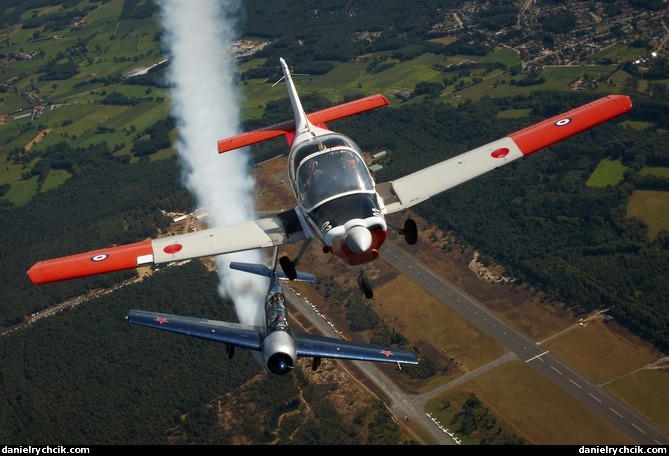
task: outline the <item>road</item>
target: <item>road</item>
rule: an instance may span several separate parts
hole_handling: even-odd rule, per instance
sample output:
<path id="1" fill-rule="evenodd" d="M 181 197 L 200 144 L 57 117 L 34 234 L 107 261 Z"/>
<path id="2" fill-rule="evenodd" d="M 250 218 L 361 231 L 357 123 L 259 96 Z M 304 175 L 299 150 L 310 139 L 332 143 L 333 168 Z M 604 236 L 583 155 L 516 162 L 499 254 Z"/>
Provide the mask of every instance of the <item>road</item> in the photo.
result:
<path id="1" fill-rule="evenodd" d="M 408 417 L 412 422 L 417 424 L 430 434 L 436 443 L 446 445 L 452 445 L 457 443 L 438 427 L 426 414 L 424 410 L 425 401 L 429 398 L 409 395 L 402 390 L 379 369 L 375 363 L 366 362 L 349 361 L 353 364 L 392 399 L 393 403 L 391 408 L 396 417 Z M 339 337 L 335 330 L 331 327 L 317 310 L 312 307 L 288 287 L 283 286 L 284 294 L 288 302 L 304 316 L 323 334 L 330 337 Z"/>
<path id="2" fill-rule="evenodd" d="M 504 346 L 508 352 L 504 357 L 510 355 L 531 365 L 550 380 L 596 413 L 640 444 L 651 445 L 669 445 L 669 437 L 637 412 L 599 386 L 594 384 L 557 357 L 499 318 L 484 306 L 473 300 L 452 284 L 396 245 L 391 242 L 386 242 L 380 257 L 399 271 L 404 274 L 469 321 L 478 329 Z M 452 385 L 446 385 L 438 391 L 434 391 L 419 398 L 422 403 L 431 397 L 449 389 Z"/>

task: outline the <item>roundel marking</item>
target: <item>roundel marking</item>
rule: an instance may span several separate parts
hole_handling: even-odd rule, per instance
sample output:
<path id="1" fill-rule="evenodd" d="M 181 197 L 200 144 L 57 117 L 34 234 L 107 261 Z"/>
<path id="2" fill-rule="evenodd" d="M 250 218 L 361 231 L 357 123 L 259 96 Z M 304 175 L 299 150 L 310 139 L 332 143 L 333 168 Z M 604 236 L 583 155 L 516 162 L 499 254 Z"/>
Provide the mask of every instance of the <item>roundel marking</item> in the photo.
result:
<path id="1" fill-rule="evenodd" d="M 564 126 L 570 123 L 572 119 L 570 118 L 564 118 L 559 120 L 554 123 L 555 126 Z"/>
<path id="2" fill-rule="evenodd" d="M 510 150 L 506 147 L 502 147 L 495 150 L 491 153 L 491 157 L 496 158 L 503 158 L 507 156 L 509 154 Z"/>
<path id="3" fill-rule="evenodd" d="M 163 249 L 164 252 L 168 254 L 173 254 L 177 253 L 182 250 L 183 246 L 180 244 L 170 244 Z"/>
<path id="4" fill-rule="evenodd" d="M 107 254 L 101 254 L 91 257 L 91 261 L 96 262 L 100 262 L 105 260 L 110 256 Z"/>

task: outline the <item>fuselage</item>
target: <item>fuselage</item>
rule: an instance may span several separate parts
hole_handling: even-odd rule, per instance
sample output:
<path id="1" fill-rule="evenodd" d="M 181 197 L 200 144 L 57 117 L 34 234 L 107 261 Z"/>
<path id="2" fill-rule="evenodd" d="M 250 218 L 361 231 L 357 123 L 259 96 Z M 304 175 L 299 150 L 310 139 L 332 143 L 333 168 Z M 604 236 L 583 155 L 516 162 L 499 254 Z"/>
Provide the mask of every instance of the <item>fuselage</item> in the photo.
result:
<path id="1" fill-rule="evenodd" d="M 388 232 L 381 199 L 377 195 L 374 182 L 357 144 L 345 135 L 311 126 L 319 132 L 315 135 L 297 135 L 292 145 L 288 163 L 288 171 L 296 199 L 301 220 L 310 236 L 323 244 L 324 251 L 332 253 L 350 265 L 359 265 L 375 260 Z"/>
<path id="2" fill-rule="evenodd" d="M 270 372 L 279 375 L 285 374 L 294 367 L 297 359 L 295 342 L 291 335 L 288 323 L 288 316 L 285 297 L 273 271 L 270 276 L 270 282 L 265 302 L 265 332 L 263 340 L 262 354 L 265 368 Z"/>
<path id="3" fill-rule="evenodd" d="M 323 125 L 314 125 L 304 111 L 285 61 L 280 59 L 294 115 L 294 135 L 290 143 L 291 148 L 288 163 L 288 173 L 297 202 L 297 212 L 304 231 L 308 237 L 317 239 L 323 246 L 324 251 L 333 253 L 350 265 L 360 265 L 376 259 L 387 234 L 387 226 L 384 215 L 384 206 L 376 191 L 374 181 L 365 163 L 359 146 L 347 136 L 331 131 Z"/>

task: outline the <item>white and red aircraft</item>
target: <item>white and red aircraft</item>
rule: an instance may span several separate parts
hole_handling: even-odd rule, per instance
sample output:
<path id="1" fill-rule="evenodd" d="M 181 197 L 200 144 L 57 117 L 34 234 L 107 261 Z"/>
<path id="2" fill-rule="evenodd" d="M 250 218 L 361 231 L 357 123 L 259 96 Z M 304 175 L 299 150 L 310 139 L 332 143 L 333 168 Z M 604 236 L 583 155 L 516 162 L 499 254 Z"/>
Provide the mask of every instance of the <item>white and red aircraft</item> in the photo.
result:
<path id="1" fill-rule="evenodd" d="M 324 252 L 333 254 L 351 266 L 361 266 L 376 259 L 386 238 L 389 225 L 386 215 L 404 210 L 471 179 L 626 113 L 632 108 L 631 98 L 623 95 L 610 95 L 515 132 L 505 137 L 390 182 L 375 184 L 359 147 L 351 138 L 328 129 L 324 123 L 390 104 L 386 98 L 378 94 L 309 114 L 305 114 L 285 60 L 280 59 L 294 114 L 294 120 L 237 135 L 218 142 L 218 152 L 222 153 L 284 135 L 289 143 L 288 174 L 296 200 L 296 207 L 275 215 L 230 226 L 218 227 L 186 234 L 148 240 L 39 262 L 29 269 L 28 276 L 33 283 L 41 284 L 150 265 L 302 242 L 296 258 L 281 257 L 280 264 L 288 279 L 296 279 L 296 267 L 310 242 L 315 239 L 321 244 Z M 399 231 L 410 245 L 417 241 L 416 223 L 409 219 Z M 366 297 L 372 298 L 373 292 L 368 279 L 361 273 L 359 282 Z"/>

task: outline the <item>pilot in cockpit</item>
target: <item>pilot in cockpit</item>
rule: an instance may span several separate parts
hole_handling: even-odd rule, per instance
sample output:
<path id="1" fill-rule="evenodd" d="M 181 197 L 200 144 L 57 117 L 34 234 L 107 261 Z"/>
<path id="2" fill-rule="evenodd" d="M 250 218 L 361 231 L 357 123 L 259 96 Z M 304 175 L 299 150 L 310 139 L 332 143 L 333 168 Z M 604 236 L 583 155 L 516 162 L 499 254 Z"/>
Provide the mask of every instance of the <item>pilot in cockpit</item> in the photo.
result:
<path id="1" fill-rule="evenodd" d="M 280 330 L 288 330 L 288 324 L 286 316 L 286 312 L 285 301 L 283 295 L 277 292 L 267 303 L 267 318 L 270 323 L 269 327 L 271 331 Z"/>
<path id="2" fill-rule="evenodd" d="M 324 173 L 324 171 L 318 168 L 318 161 L 313 159 L 305 163 L 304 174 L 304 186 L 307 191 Z"/>
<path id="3" fill-rule="evenodd" d="M 314 158 L 304 163 L 301 173 L 302 177 L 301 179 L 302 183 L 301 188 L 302 197 L 307 205 L 313 204 L 315 202 L 327 191 L 327 187 L 324 176 L 325 174 L 324 170 L 320 169 L 318 162 Z"/>

